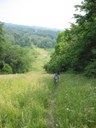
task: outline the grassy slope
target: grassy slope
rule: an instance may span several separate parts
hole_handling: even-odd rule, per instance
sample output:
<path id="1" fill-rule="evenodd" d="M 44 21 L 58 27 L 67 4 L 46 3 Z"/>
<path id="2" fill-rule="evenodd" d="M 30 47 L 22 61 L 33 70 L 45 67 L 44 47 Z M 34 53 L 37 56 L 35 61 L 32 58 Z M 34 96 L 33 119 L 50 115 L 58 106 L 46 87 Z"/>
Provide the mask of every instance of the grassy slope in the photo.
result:
<path id="1" fill-rule="evenodd" d="M 51 50 L 49 51 L 45 51 L 44 49 L 36 48 L 35 49 L 38 55 L 37 57 L 32 64 L 32 70 L 36 72 L 36 71 L 40 71 L 44 72 L 43 66 L 44 66 L 45 63 L 46 65 L 46 61 L 47 63 L 50 59 L 50 54 Z"/>
<path id="2" fill-rule="evenodd" d="M 52 75 L 46 74 L 42 67 L 48 61 L 49 57 L 49 52 L 37 48 L 35 49 L 38 53 L 38 56 L 35 61 L 34 59 L 32 70 L 33 71 L 25 74 L 6 75 L 0 75 L 0 128 L 40 128 L 47 127 L 47 116 L 46 116 L 48 112 L 47 109 L 48 102 L 50 90 L 51 90 L 53 86 L 51 86 L 52 84 Z"/>
<path id="3" fill-rule="evenodd" d="M 50 59 L 50 58 L 46 57 L 49 55 L 48 51 L 45 51 L 37 48 L 36 50 L 38 51 L 38 56 L 35 61 L 34 60 L 33 67 L 34 71 L 25 74 L 7 75 L 1 75 L 0 78 L 0 128 L 57 128 L 96 128 L 96 121 L 95 117 L 96 113 L 96 80 L 88 79 L 83 77 L 79 75 L 65 74 L 60 75 L 60 82 L 59 84 L 56 88 L 53 83 L 53 75 L 50 75 L 44 72 L 43 68 L 42 68 L 44 63 Z"/>
<path id="4" fill-rule="evenodd" d="M 0 128 L 5 128 L 6 125 L 6 128 L 26 128 L 24 127 L 33 128 L 40 128 L 46 127 L 47 122 L 46 113 L 47 112 L 46 109 L 48 98 L 49 93 L 50 89 L 50 83 L 52 83 L 51 76 L 47 74 L 37 73 L 27 73 L 29 74 L 16 75 L 12 76 L 12 75 L 5 76 L 0 78 Z M 48 76 L 49 80 L 47 84 L 46 85 L 46 80 Z M 49 86 L 47 85 L 49 82 Z"/>
<path id="5" fill-rule="evenodd" d="M 54 94 L 55 106 L 56 104 L 55 109 L 54 115 L 55 113 L 55 119 L 57 124 L 59 128 L 96 128 L 96 79 L 94 80 L 85 78 L 79 75 L 67 74 L 63 74 L 65 75 L 61 75 L 60 80 L 60 84 L 56 89 L 55 96 Z"/>

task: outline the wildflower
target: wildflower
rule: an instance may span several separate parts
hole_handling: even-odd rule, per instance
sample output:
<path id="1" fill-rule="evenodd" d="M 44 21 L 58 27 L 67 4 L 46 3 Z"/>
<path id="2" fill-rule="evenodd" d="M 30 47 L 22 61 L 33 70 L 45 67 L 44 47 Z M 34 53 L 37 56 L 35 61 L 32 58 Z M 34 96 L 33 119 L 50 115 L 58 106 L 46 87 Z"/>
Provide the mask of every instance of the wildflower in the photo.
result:
<path id="1" fill-rule="evenodd" d="M 67 108 L 65 109 L 68 111 L 71 109 Z"/>
<path id="2" fill-rule="evenodd" d="M 56 124 L 56 127 L 58 127 L 58 124 Z"/>

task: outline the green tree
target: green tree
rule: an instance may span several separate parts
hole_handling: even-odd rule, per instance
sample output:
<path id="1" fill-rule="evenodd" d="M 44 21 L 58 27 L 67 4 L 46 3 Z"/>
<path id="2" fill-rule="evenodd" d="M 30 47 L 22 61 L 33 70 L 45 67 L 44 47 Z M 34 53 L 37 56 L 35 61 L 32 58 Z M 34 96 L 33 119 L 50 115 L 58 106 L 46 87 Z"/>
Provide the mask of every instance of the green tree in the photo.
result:
<path id="1" fill-rule="evenodd" d="M 7 42 L 10 40 L 6 40 L 6 38 L 4 36 L 3 25 L 0 21 L 0 73 L 18 73 L 27 72 L 30 68 L 31 67 L 32 59 L 29 52 L 30 52 L 30 50 L 26 48 L 23 48 L 18 45 L 15 45 L 10 42 Z"/>
<path id="2" fill-rule="evenodd" d="M 46 65 L 46 70 L 53 71 L 52 69 L 57 65 L 57 69 L 58 67 L 60 72 L 64 71 L 63 72 L 70 69 L 72 70 L 80 73 L 81 72 L 89 76 L 93 76 L 96 77 L 96 4 L 95 0 L 85 0 L 80 4 L 82 5 L 75 5 L 76 9 L 80 10 L 85 13 L 83 14 L 85 15 L 76 14 L 74 15 L 76 20 L 76 23 L 71 25 L 71 28 L 66 30 L 58 35 L 56 47 L 55 45 L 55 52 L 51 58 L 50 62 Z"/>

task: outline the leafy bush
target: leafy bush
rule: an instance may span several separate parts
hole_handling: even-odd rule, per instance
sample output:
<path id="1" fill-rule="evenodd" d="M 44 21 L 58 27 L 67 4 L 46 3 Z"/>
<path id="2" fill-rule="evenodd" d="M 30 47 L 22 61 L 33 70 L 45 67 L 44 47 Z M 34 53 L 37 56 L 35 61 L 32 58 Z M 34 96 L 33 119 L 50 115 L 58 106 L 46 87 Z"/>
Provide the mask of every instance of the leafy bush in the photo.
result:
<path id="1" fill-rule="evenodd" d="M 12 68 L 10 65 L 5 63 L 2 69 L 2 73 L 3 73 L 6 74 L 4 73 L 11 74 L 13 73 Z"/>
<path id="2" fill-rule="evenodd" d="M 96 60 L 94 60 L 94 61 L 89 63 L 85 68 L 85 75 L 90 77 L 91 76 L 96 78 Z"/>

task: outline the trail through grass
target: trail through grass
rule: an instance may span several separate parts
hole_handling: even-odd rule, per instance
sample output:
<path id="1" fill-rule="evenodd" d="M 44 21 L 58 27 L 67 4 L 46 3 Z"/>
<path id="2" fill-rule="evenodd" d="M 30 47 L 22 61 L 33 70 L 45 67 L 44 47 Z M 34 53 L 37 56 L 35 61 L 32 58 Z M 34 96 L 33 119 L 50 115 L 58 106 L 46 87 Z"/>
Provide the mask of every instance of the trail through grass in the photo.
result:
<path id="1" fill-rule="evenodd" d="M 33 65 L 32 72 L 31 72 L 24 74 L 6 75 L 0 75 L 0 128 L 47 128 L 48 122 L 47 124 L 48 118 L 48 108 L 49 96 L 51 89 L 52 91 L 53 84 L 52 79 L 52 75 L 46 74 L 43 68 L 43 65 L 48 61 L 49 57 L 49 52 L 46 51 L 42 49 L 42 50 L 37 48 L 36 50 L 38 51 L 38 56 L 34 62 L 33 61 Z"/>
<path id="2" fill-rule="evenodd" d="M 35 71 L 40 71 L 44 72 L 44 68 L 43 67 L 50 59 L 50 55 L 51 49 L 50 51 L 38 48 L 35 48 L 36 51 L 38 55 L 37 57 L 32 64 L 32 70 Z"/>
<path id="3" fill-rule="evenodd" d="M 5 75 L 0 75 L 0 128 L 96 128 L 96 79 L 92 79 L 84 78 L 83 76 L 70 74 L 61 74 L 59 83 L 56 87 L 53 83 L 53 76 L 52 74 L 48 74 L 44 71 L 43 66 L 50 58 L 49 57 L 49 52 L 41 49 L 36 49 L 38 52 L 38 56 L 34 62 L 33 63 L 33 71 L 25 74 Z"/>

